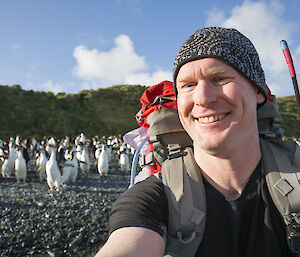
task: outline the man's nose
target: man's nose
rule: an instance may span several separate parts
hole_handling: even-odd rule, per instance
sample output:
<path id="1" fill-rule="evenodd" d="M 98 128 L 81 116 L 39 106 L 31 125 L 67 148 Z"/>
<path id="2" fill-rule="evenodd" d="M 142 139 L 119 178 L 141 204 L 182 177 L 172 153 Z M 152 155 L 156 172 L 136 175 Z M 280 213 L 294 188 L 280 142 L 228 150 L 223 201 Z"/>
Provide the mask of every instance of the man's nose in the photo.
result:
<path id="1" fill-rule="evenodd" d="M 207 107 L 216 102 L 217 100 L 217 89 L 210 81 L 204 80 L 200 80 L 197 85 L 195 89 L 193 97 L 194 97 L 194 102 L 195 104 L 203 107 Z"/>

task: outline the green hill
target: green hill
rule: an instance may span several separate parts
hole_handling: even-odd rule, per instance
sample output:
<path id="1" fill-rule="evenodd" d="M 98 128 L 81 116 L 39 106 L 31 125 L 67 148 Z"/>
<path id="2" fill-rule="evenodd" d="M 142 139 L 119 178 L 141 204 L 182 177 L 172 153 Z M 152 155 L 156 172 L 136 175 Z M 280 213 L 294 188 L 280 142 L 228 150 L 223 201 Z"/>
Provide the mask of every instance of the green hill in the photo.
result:
<path id="1" fill-rule="evenodd" d="M 52 93 L 28 91 L 22 90 L 18 84 L 13 86 L 0 86 L 0 122 L 1 126 L 0 133 L 0 138 L 5 140 L 12 136 L 20 135 L 22 138 L 31 137 L 55 136 L 61 138 L 67 136 L 74 137 L 83 132 L 89 137 L 96 135 L 112 135 L 123 134 L 137 127 L 135 119 L 135 114 L 140 107 L 139 99 L 146 87 L 129 85 L 115 86 L 106 89 L 90 90 L 84 90 L 76 94 L 71 94 L 59 93 L 55 95 Z"/>
<path id="2" fill-rule="evenodd" d="M 84 132 L 88 138 L 97 135 L 113 135 L 124 134 L 138 126 L 135 120 L 135 115 L 141 106 L 139 100 L 146 87 L 137 85 L 125 85 L 115 86 L 103 89 L 91 90 L 84 90 L 76 94 L 71 94 L 59 93 L 56 95 L 50 92 L 27 91 L 22 89 L 18 84 L 13 86 L 0 86 L 0 122 L 1 126 L 0 133 L 0 138 L 6 140 L 11 136 L 19 135 L 23 138 L 32 137 L 55 136 L 59 138 L 67 136 L 74 137 Z M 283 122 L 282 126 L 286 132 L 286 136 L 300 137 L 300 118 L 297 111 L 296 101 L 295 97 L 283 97 L 277 99 L 282 116 Z"/>
<path id="3" fill-rule="evenodd" d="M 282 116 L 282 127 L 283 127 L 285 131 L 285 135 L 289 137 L 295 137 L 300 138 L 300 117 L 298 107 L 295 96 L 287 96 L 289 97 L 285 97 L 277 98 L 278 106 L 280 112 Z"/>

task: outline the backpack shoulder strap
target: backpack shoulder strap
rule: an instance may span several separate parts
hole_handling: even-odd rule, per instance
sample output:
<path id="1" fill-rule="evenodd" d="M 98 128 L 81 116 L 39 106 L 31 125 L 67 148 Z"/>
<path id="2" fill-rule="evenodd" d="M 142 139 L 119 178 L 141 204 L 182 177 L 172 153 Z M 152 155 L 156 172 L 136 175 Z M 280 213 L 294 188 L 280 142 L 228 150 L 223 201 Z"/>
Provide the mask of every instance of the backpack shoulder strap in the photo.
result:
<path id="1" fill-rule="evenodd" d="M 276 139 L 281 138 L 284 132 L 284 131 L 281 127 L 282 120 L 281 115 L 278 109 L 278 107 L 275 96 L 271 96 L 273 97 L 273 102 L 269 101 L 268 101 L 261 107 L 257 110 L 257 120 L 260 137 L 261 136 L 264 138 L 269 138 Z"/>
<path id="2" fill-rule="evenodd" d="M 296 252 L 300 252 L 300 187 L 299 183 L 300 177 L 300 146 L 294 141 L 290 140 L 286 141 L 278 140 L 265 140 L 261 139 L 261 146 L 264 170 L 269 191 L 275 205 L 282 216 L 284 221 L 287 226 L 288 240 L 292 251 Z"/>
<path id="3" fill-rule="evenodd" d="M 169 145 L 169 153 L 168 158 L 163 162 L 162 169 L 162 175 L 166 193 L 168 198 L 169 216 L 167 235 L 166 256 L 194 256 L 203 237 L 205 226 L 205 221 L 206 205 L 205 192 L 200 170 L 195 161 L 193 156 L 192 149 L 188 147 L 183 150 L 176 144 L 174 145 Z"/>

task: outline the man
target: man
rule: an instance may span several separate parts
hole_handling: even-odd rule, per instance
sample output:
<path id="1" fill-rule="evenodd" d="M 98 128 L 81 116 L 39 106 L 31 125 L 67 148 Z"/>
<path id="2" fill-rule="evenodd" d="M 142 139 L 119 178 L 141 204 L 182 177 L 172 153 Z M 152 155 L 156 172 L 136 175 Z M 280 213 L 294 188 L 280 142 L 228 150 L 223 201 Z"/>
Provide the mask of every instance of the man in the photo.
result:
<path id="1" fill-rule="evenodd" d="M 256 110 L 266 102 L 267 94 L 264 73 L 261 67 L 258 55 L 252 43 L 237 30 L 221 28 L 210 27 L 198 30 L 182 45 L 175 59 L 174 68 L 174 84 L 177 95 L 179 118 L 184 128 L 193 140 L 194 156 L 203 176 L 206 193 L 206 226 L 203 239 L 195 252 L 195 256 L 207 257 L 230 256 L 242 257 L 259 256 L 291 256 L 286 239 L 285 226 L 269 194 L 264 176 L 262 176 L 261 151 L 257 125 Z M 164 226 L 168 225 L 168 201 L 161 181 L 152 175 L 126 192 L 119 198 L 112 211 L 110 219 L 110 238 L 96 256 L 163 256 L 166 247 Z M 179 256 L 186 256 L 183 248 Z"/>

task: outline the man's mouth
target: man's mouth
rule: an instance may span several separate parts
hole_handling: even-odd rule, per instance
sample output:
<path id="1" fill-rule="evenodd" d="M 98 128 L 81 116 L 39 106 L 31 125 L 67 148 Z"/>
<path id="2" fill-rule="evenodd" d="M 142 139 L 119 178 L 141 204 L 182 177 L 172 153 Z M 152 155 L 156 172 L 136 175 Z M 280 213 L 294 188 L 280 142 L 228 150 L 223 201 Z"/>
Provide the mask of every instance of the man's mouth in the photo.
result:
<path id="1" fill-rule="evenodd" d="M 220 114 L 212 116 L 200 117 L 196 119 L 202 124 L 207 124 L 219 121 L 223 119 L 228 115 L 225 114 Z"/>

